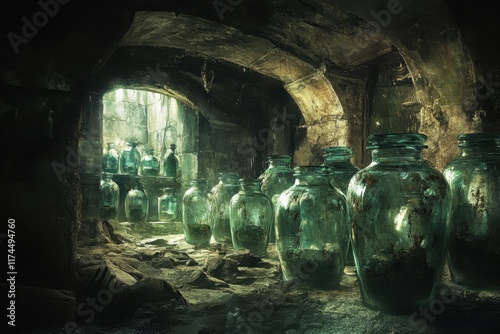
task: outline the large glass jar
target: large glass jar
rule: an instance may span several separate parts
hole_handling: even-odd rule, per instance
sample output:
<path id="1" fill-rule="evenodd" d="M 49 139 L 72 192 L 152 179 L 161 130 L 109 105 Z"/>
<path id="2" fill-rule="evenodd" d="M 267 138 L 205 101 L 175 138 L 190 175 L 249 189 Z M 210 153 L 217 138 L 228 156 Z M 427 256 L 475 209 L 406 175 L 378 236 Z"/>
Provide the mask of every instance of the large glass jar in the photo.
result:
<path id="1" fill-rule="evenodd" d="M 153 148 L 149 148 L 145 150 L 145 154 L 141 160 L 139 170 L 139 174 L 142 176 L 158 176 L 160 171 L 160 165 L 159 161 L 154 155 L 154 150 Z"/>
<path id="2" fill-rule="evenodd" d="M 326 150 L 323 156 L 324 158 L 323 166 L 330 168 L 329 181 L 331 186 L 340 189 L 346 195 L 351 177 L 358 172 L 359 168 L 353 165 L 350 160 L 353 155 L 352 149 L 348 147 L 339 146 L 337 147 L 331 147 Z M 346 265 L 354 266 L 354 258 L 352 252 L 352 246 L 349 244 L 346 261 Z"/>
<path id="3" fill-rule="evenodd" d="M 214 240 L 220 243 L 232 244 L 229 213 L 229 207 L 232 196 L 238 193 L 240 187 L 238 182 L 239 176 L 237 173 L 219 173 L 219 182 L 212 190 L 212 197 L 211 216 L 213 228 L 213 234 Z"/>
<path id="4" fill-rule="evenodd" d="M 246 249 L 256 256 L 265 256 L 267 248 L 270 229 L 273 223 L 273 206 L 271 201 L 266 195 L 261 192 L 261 181 L 258 179 L 252 179 L 248 180 L 240 179 L 240 191 L 231 198 L 230 205 L 230 222 L 233 247 L 237 250 L 242 249 Z"/>
<path id="5" fill-rule="evenodd" d="M 103 172 L 108 173 L 118 173 L 119 165 L 119 156 L 117 150 L 116 152 L 115 144 L 111 143 L 107 143 L 107 149 L 105 152 L 103 156 L 102 163 L 102 168 Z"/>
<path id="6" fill-rule="evenodd" d="M 177 196 L 176 196 L 173 188 L 168 187 L 163 189 L 163 195 L 158 198 L 158 217 L 160 221 L 165 222 L 173 222 L 177 220 L 178 206 Z"/>
<path id="7" fill-rule="evenodd" d="M 126 217 L 128 222 L 137 223 L 145 222 L 148 216 L 148 199 L 145 193 L 141 190 L 140 190 L 138 185 L 135 185 L 133 189 L 128 192 L 125 198 L 125 211 Z"/>
<path id="8" fill-rule="evenodd" d="M 428 306 L 435 296 L 442 273 L 444 264 L 451 205 L 451 192 L 448 184 L 441 173 L 424 162 L 422 153 L 427 137 L 422 134 L 409 133 L 372 135 L 368 138 L 369 148 L 372 152 L 372 163 L 353 177 L 349 185 L 347 196 L 349 213 L 352 229 L 352 244 L 363 302 L 367 307 L 394 313 L 413 312 L 420 306 Z"/>
<path id="9" fill-rule="evenodd" d="M 443 169 L 443 174 L 449 182 L 452 190 L 453 202 L 451 218 L 451 229 L 448 251 L 448 263 L 452 279 L 454 283 L 474 288 L 500 288 L 500 140 L 500 134 L 466 134 L 458 136 L 461 155 Z"/>
<path id="10" fill-rule="evenodd" d="M 275 218 L 277 241 L 277 248 L 285 281 L 294 280 L 303 285 L 315 288 L 331 288 L 338 287 L 342 277 L 349 240 L 349 223 L 347 217 L 346 199 L 344 194 L 329 185 L 329 174 L 323 167 L 319 166 L 295 167 L 295 184 L 278 196 Z"/>
<path id="11" fill-rule="evenodd" d="M 175 154 L 176 145 L 174 144 L 170 144 L 169 148 L 165 154 L 164 156 L 163 163 L 163 172 L 164 176 L 169 177 L 177 177 L 178 160 L 177 156 Z"/>
<path id="12" fill-rule="evenodd" d="M 269 155 L 268 160 L 269 166 L 260 177 L 262 180 L 262 184 L 261 189 L 264 194 L 271 199 L 274 208 L 276 205 L 276 201 L 279 195 L 294 184 L 294 180 L 293 171 L 290 167 L 291 160 L 291 156 L 285 155 Z M 273 223 L 270 231 L 269 242 L 274 243 L 276 240 L 274 222 L 273 218 Z"/>
<path id="13" fill-rule="evenodd" d="M 212 234 L 212 228 L 210 220 L 210 207 L 211 195 L 208 191 L 208 185 L 207 180 L 200 179 L 191 181 L 191 186 L 185 193 L 183 197 L 182 208 L 182 214 L 183 226 L 186 242 L 199 248 L 206 247 L 209 245 Z"/>
<path id="14" fill-rule="evenodd" d="M 127 142 L 126 148 L 121 152 L 120 159 L 120 171 L 124 174 L 137 175 L 141 159 L 141 154 L 137 148 L 138 143 L 132 142 Z"/>
<path id="15" fill-rule="evenodd" d="M 99 189 L 100 195 L 99 209 L 100 217 L 102 220 L 116 219 L 118 211 L 120 195 L 119 191 L 119 187 L 112 179 L 112 173 L 103 173 L 102 178 Z"/>

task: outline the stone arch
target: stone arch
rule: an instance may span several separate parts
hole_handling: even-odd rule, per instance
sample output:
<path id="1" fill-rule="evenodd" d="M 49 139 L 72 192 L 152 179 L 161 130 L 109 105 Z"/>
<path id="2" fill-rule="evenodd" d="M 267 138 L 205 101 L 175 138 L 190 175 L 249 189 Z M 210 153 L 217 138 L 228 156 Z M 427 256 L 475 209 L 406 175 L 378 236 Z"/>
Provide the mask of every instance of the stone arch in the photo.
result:
<path id="1" fill-rule="evenodd" d="M 325 146 L 333 144 L 345 145 L 345 128 L 341 127 L 343 120 L 343 111 L 342 106 L 330 82 L 325 75 L 325 69 L 318 69 L 289 53 L 284 51 L 272 44 L 269 40 L 254 36 L 246 35 L 234 28 L 195 17 L 167 12 L 137 12 L 131 27 L 122 40 L 119 46 L 143 46 L 170 47 L 199 52 L 210 57 L 221 59 L 252 69 L 259 73 L 281 81 L 285 84 L 285 88 L 298 105 L 302 113 L 308 129 L 306 139 L 296 151 L 295 164 L 309 164 L 312 147 L 309 143 L 314 142 Z M 338 126 L 339 131 L 335 134 L 328 130 L 333 126 Z M 332 113 L 334 107 L 336 112 Z"/>

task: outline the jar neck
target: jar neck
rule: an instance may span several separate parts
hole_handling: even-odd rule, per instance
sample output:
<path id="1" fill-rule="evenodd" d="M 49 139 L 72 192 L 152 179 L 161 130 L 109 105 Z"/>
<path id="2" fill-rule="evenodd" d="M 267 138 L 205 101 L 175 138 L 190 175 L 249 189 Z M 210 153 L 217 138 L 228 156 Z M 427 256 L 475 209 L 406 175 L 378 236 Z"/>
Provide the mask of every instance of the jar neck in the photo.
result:
<path id="1" fill-rule="evenodd" d="M 193 187 L 197 188 L 201 190 L 205 190 L 208 189 L 208 181 L 204 180 L 194 180 L 190 182 L 191 187 Z"/>
<path id="2" fill-rule="evenodd" d="M 275 168 L 289 169 L 289 168 L 291 161 L 291 156 L 281 155 L 279 156 L 270 156 L 268 159 L 269 165 L 269 169 L 277 169 Z"/>
<path id="3" fill-rule="evenodd" d="M 295 168 L 294 176 L 296 177 L 295 184 L 298 185 L 329 185 L 329 179 L 328 170 L 321 166 L 306 166 L 304 167 L 299 167 Z"/>
<path id="4" fill-rule="evenodd" d="M 419 162 L 423 161 L 422 154 L 422 148 L 416 147 L 398 147 L 396 148 L 382 148 L 372 149 L 372 161 L 376 163 L 389 164 L 397 164 L 406 163 Z"/>
<path id="5" fill-rule="evenodd" d="M 340 147 L 331 147 L 326 150 L 324 155 L 323 156 L 325 161 L 337 162 L 345 162 L 352 158 L 352 149 L 348 147 L 342 147 L 338 146 Z"/>
<path id="6" fill-rule="evenodd" d="M 495 143 L 489 144 L 485 144 L 483 143 L 479 145 L 461 146 L 461 156 L 464 157 L 490 156 L 496 156 L 500 155 L 500 144 L 498 147 Z"/>
<path id="7" fill-rule="evenodd" d="M 259 180 L 241 180 L 240 178 L 240 190 L 244 192 L 255 192 L 253 193 L 261 192 L 261 181 Z"/>
<path id="8" fill-rule="evenodd" d="M 238 185 L 239 175 L 235 173 L 220 173 L 219 178 L 219 183 L 222 184 L 234 185 Z"/>

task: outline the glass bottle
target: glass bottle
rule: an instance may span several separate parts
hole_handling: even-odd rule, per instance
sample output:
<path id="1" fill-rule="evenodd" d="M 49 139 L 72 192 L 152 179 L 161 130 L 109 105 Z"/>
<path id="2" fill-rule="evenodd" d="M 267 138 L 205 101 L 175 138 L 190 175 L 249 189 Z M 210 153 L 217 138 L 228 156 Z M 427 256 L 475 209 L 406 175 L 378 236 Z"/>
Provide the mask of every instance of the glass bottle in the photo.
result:
<path id="1" fill-rule="evenodd" d="M 290 166 L 291 160 L 291 156 L 285 155 L 269 155 L 268 160 L 269 166 L 260 177 L 262 180 L 262 184 L 261 189 L 264 194 L 271 199 L 274 208 L 276 205 L 276 201 L 279 195 L 294 184 L 294 173 Z M 270 231 L 269 242 L 275 243 L 276 239 L 274 223 L 274 217 L 273 219 L 273 223 Z"/>
<path id="2" fill-rule="evenodd" d="M 118 173 L 119 165 L 119 156 L 114 143 L 108 143 L 107 145 L 107 149 L 103 156 L 102 163 L 102 168 L 103 172 L 108 173 Z"/>
<path id="3" fill-rule="evenodd" d="M 219 173 L 219 182 L 212 190 L 212 197 L 211 216 L 213 227 L 213 234 L 214 240 L 220 243 L 232 244 L 229 214 L 229 206 L 232 196 L 238 193 L 240 187 L 238 182 L 239 176 L 237 173 Z"/>
<path id="4" fill-rule="evenodd" d="M 236 250 L 241 249 L 246 249 L 256 256 L 265 256 L 268 244 L 269 236 L 269 231 L 273 222 L 273 208 L 271 200 L 261 192 L 261 181 L 258 179 L 252 179 L 248 180 L 240 179 L 240 191 L 231 198 L 230 205 L 230 223 L 232 240 L 233 246 Z"/>
<path id="5" fill-rule="evenodd" d="M 112 173 L 103 173 L 102 178 L 99 189 L 100 197 L 99 208 L 100 218 L 104 220 L 115 219 L 117 218 L 119 203 L 120 196 L 119 187 L 112 179 Z"/>
<path id="6" fill-rule="evenodd" d="M 451 192 L 448 184 L 440 172 L 423 161 L 422 153 L 427 138 L 424 134 L 407 133 L 371 135 L 368 140 L 373 162 L 354 176 L 350 182 L 347 195 L 349 213 L 352 229 L 352 246 L 360 284 L 361 296 L 366 307 L 396 313 L 413 312 L 421 306 L 428 306 L 436 294 L 444 265 L 451 204 Z"/>
<path id="7" fill-rule="evenodd" d="M 163 189 L 163 195 L 158 198 L 158 216 L 160 221 L 165 222 L 172 222 L 176 221 L 177 217 L 178 208 L 177 201 L 177 197 L 174 192 L 173 188 L 168 187 Z"/>
<path id="8" fill-rule="evenodd" d="M 448 248 L 448 264 L 453 282 L 462 285 L 473 288 L 500 288 L 500 207 L 499 203 L 500 195 L 500 133 L 479 133 L 477 134 L 464 134 L 458 136 L 461 155 L 443 169 L 443 174 L 448 181 L 452 189 L 453 203 L 451 217 L 450 238 Z"/>
<path id="9" fill-rule="evenodd" d="M 275 218 L 277 240 L 276 244 L 285 282 L 293 280 L 303 285 L 315 288 L 333 288 L 338 287 L 342 277 L 349 240 L 349 224 L 347 216 L 346 198 L 342 192 L 330 186 L 329 181 L 329 173 L 321 166 L 295 167 L 296 179 L 294 185 L 285 191 L 278 197 Z"/>
<path id="10" fill-rule="evenodd" d="M 140 163 L 139 172 L 140 176 L 159 176 L 160 166 L 159 160 L 154 156 L 154 150 L 153 148 L 149 148 L 145 150 L 145 154 Z"/>
<path id="11" fill-rule="evenodd" d="M 164 157 L 163 164 L 163 168 L 164 176 L 169 177 L 176 177 L 177 173 L 178 163 L 178 159 L 176 155 L 175 154 L 176 145 L 174 144 L 170 144 L 169 148 L 165 154 Z"/>
<path id="12" fill-rule="evenodd" d="M 125 211 L 126 217 L 128 222 L 138 223 L 145 222 L 148 216 L 148 199 L 144 192 L 138 189 L 139 187 L 137 183 L 127 194 L 125 198 Z"/>
<path id="13" fill-rule="evenodd" d="M 359 168 L 353 165 L 350 160 L 353 155 L 352 149 L 348 147 L 339 146 L 337 147 L 331 147 L 325 150 L 323 166 L 330 168 L 329 181 L 331 186 L 340 189 L 346 195 L 351 177 L 359 171 Z M 349 241 L 349 244 L 346 261 L 346 265 L 354 266 L 354 258 L 352 252 L 352 247 Z"/>
<path id="14" fill-rule="evenodd" d="M 141 159 L 141 154 L 137 148 L 138 143 L 132 142 L 127 142 L 126 148 L 121 152 L 120 159 L 120 171 L 124 174 L 137 175 Z"/>
<path id="15" fill-rule="evenodd" d="M 184 193 L 182 204 L 182 216 L 184 233 L 185 233 L 186 242 L 200 248 L 208 246 L 212 235 L 212 228 L 210 220 L 210 206 L 211 196 L 208 190 L 208 180 L 200 179 L 191 181 L 191 187 Z"/>

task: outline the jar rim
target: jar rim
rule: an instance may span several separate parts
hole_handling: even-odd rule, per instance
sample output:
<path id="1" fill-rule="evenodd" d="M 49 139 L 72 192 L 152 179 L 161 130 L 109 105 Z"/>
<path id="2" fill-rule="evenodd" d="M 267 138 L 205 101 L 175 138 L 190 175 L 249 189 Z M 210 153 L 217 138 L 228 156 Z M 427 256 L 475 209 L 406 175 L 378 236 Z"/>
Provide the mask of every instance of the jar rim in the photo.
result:
<path id="1" fill-rule="evenodd" d="M 294 176 L 302 175 L 307 174 L 312 174 L 325 176 L 330 174 L 328 172 L 331 168 L 323 166 L 316 165 L 314 166 L 298 166 L 294 167 Z"/>
<path id="2" fill-rule="evenodd" d="M 346 152 L 351 153 L 353 152 L 352 148 L 345 146 L 333 146 L 326 149 L 325 148 L 325 153 L 331 153 Z"/>
<path id="3" fill-rule="evenodd" d="M 220 172 L 218 175 L 218 177 L 219 179 L 224 178 L 232 178 L 239 179 L 239 174 L 235 172 Z"/>
<path id="4" fill-rule="evenodd" d="M 240 178 L 239 181 L 240 184 L 243 185 L 255 185 L 259 184 L 259 185 L 263 182 L 259 179 L 251 178 Z"/>
<path id="5" fill-rule="evenodd" d="M 460 147 L 466 147 L 472 144 L 493 144 L 500 145 L 500 133 L 489 132 L 487 133 L 475 133 L 459 134 L 456 138 L 461 142 L 457 145 Z"/>
<path id="6" fill-rule="evenodd" d="M 366 149 L 391 148 L 399 148 L 411 146 L 418 148 L 427 148 L 428 146 L 424 144 L 428 137 L 424 134 L 418 133 L 390 133 L 386 134 L 380 134 L 370 135 L 367 140 L 369 144 Z"/>
<path id="7" fill-rule="evenodd" d="M 293 158 L 289 155 L 281 155 L 278 154 L 274 155 L 269 155 L 268 157 L 268 161 L 270 161 L 272 159 L 277 159 L 275 160 L 283 159 L 287 159 L 291 160 Z"/>

